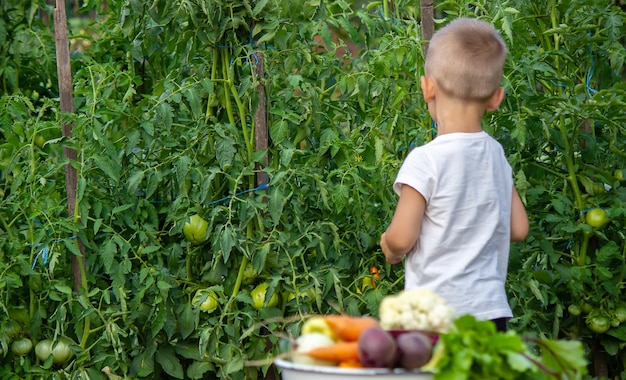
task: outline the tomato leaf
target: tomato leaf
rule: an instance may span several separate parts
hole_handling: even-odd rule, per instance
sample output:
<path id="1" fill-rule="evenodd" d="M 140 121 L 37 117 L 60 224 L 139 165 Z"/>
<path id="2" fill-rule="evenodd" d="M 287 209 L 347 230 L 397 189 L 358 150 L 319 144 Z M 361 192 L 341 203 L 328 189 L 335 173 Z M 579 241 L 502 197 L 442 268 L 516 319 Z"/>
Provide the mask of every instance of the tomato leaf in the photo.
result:
<path id="1" fill-rule="evenodd" d="M 146 377 L 150 375 L 154 372 L 154 356 L 143 350 L 139 355 L 135 356 L 131 364 L 131 373 L 135 374 L 141 377 Z"/>
<path id="2" fill-rule="evenodd" d="M 184 339 L 190 336 L 196 328 L 198 322 L 198 318 L 197 314 L 193 312 L 191 305 L 188 303 L 182 304 L 182 310 L 178 317 L 178 322 L 181 335 Z"/>
<path id="3" fill-rule="evenodd" d="M 187 369 L 187 376 L 191 379 L 201 379 L 205 378 L 205 374 L 210 371 L 214 371 L 214 367 L 212 363 L 205 361 L 193 361 Z"/>
<path id="4" fill-rule="evenodd" d="M 223 256 L 224 262 L 227 262 L 230 256 L 231 251 L 234 245 L 234 242 L 232 234 L 232 226 L 224 226 L 220 239 L 220 246 L 222 250 L 222 254 Z"/>
<path id="5" fill-rule="evenodd" d="M 172 347 L 168 346 L 161 346 L 155 353 L 155 359 L 167 374 L 175 378 L 180 379 L 184 379 L 184 374 L 182 365 L 180 361 L 176 356 Z"/>

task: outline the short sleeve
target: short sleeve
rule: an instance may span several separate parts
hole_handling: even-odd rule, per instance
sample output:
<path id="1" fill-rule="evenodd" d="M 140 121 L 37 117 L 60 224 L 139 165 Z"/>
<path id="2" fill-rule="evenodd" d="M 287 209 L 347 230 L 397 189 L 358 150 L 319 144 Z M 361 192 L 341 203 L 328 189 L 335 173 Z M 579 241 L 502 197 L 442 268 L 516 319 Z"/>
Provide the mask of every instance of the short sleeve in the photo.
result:
<path id="1" fill-rule="evenodd" d="M 428 203 L 433 192 L 433 188 L 435 183 L 436 175 L 434 167 L 428 157 L 428 150 L 423 148 L 427 146 L 423 146 L 414 149 L 406 158 L 399 171 L 393 186 L 394 191 L 399 195 L 401 194 L 402 185 L 407 185 L 413 188 L 421 194 Z"/>

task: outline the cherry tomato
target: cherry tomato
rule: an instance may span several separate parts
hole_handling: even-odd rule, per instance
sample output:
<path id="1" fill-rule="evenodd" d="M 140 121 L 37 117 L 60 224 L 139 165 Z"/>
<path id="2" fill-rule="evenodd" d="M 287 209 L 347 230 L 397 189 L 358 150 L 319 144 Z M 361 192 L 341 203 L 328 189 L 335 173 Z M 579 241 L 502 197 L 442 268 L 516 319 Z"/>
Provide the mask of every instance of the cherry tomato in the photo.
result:
<path id="1" fill-rule="evenodd" d="M 626 177 L 623 169 L 616 169 L 613 174 L 616 180 L 623 182 L 626 180 Z"/>
<path id="2" fill-rule="evenodd" d="M 183 226 L 183 232 L 187 240 L 191 243 L 195 245 L 199 245 L 203 243 L 207 240 L 206 234 L 208 226 L 208 222 L 198 215 L 194 213 L 189 219 Z"/>
<path id="3" fill-rule="evenodd" d="M 376 279 L 380 279 L 380 276 L 378 268 L 374 266 L 370 267 L 369 271 Z"/>
<path id="4" fill-rule="evenodd" d="M 268 283 L 261 283 L 254 288 L 250 293 L 253 300 L 253 304 L 256 309 L 261 309 L 265 307 L 273 307 L 277 306 L 279 300 L 278 296 L 275 291 L 266 304 L 266 295 L 268 286 Z"/>
<path id="5" fill-rule="evenodd" d="M 601 208 L 595 208 L 590 210 L 586 214 L 585 219 L 587 224 L 594 228 L 601 228 L 608 223 L 610 219 L 609 219 L 605 210 Z"/>

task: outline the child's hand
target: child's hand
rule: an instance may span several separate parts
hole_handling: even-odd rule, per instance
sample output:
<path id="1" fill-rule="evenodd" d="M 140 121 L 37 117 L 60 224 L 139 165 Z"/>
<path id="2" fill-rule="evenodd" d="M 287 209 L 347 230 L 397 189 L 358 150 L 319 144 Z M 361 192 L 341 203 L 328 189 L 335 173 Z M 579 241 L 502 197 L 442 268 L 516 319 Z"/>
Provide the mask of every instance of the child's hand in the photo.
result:
<path id="1" fill-rule="evenodd" d="M 386 258 L 386 261 L 391 264 L 397 264 L 401 262 L 402 262 L 402 257 L 393 255 L 386 242 L 385 235 L 385 233 L 383 233 L 380 240 L 380 245 L 383 252 Z"/>

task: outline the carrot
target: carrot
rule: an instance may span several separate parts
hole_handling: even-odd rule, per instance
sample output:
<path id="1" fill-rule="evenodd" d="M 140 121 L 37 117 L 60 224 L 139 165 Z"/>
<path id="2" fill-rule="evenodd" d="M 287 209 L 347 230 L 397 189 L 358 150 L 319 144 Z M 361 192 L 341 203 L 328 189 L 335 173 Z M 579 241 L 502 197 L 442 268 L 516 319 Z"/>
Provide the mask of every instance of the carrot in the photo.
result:
<path id="1" fill-rule="evenodd" d="M 358 317 L 343 315 L 326 315 L 324 318 L 339 340 L 352 342 L 353 341 L 357 341 L 360 335 L 366 328 L 379 325 L 378 321 L 375 318 L 362 316 Z"/>
<path id="2" fill-rule="evenodd" d="M 328 361 L 337 363 L 349 361 L 359 361 L 358 348 L 358 342 L 354 341 L 353 342 L 339 341 L 332 345 L 315 348 L 307 352 L 306 355 L 318 360 Z"/>
<path id="3" fill-rule="evenodd" d="M 364 365 L 358 360 L 347 360 L 345 361 L 339 362 L 337 366 L 341 368 L 364 368 Z"/>

